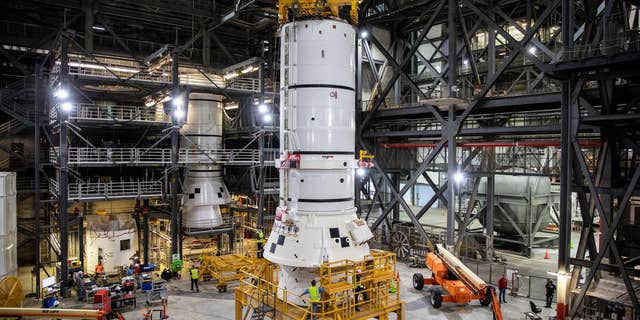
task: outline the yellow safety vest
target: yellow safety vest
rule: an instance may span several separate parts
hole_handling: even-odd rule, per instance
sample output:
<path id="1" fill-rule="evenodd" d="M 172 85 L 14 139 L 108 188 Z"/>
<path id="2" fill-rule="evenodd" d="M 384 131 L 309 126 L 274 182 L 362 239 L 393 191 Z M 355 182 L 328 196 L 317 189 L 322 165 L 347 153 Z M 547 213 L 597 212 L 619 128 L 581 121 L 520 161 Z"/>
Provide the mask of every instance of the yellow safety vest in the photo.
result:
<path id="1" fill-rule="evenodd" d="M 389 293 L 396 293 L 397 290 L 396 287 L 395 281 L 392 281 L 390 285 Z"/>
<path id="2" fill-rule="evenodd" d="M 191 275 L 191 279 L 194 279 L 195 280 L 199 278 L 198 269 L 193 269 L 190 271 Z"/>
<path id="3" fill-rule="evenodd" d="M 311 303 L 312 302 L 320 302 L 321 300 L 320 294 L 318 289 L 316 286 L 312 286 L 308 288 L 308 290 Z"/>
<path id="4" fill-rule="evenodd" d="M 258 231 L 257 234 L 257 236 L 259 240 L 263 240 L 264 238 L 264 233 L 262 231 Z"/>

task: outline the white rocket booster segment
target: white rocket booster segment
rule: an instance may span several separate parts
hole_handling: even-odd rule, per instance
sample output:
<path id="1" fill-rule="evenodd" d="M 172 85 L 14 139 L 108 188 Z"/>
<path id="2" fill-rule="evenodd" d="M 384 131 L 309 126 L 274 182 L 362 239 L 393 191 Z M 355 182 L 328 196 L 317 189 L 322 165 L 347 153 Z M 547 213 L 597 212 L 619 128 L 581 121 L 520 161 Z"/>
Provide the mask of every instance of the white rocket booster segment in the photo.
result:
<path id="1" fill-rule="evenodd" d="M 183 227 L 187 233 L 196 233 L 201 234 L 223 224 L 222 218 L 219 206 L 229 203 L 231 199 L 222 177 L 222 168 L 218 165 L 191 165 L 189 169 L 185 184 L 182 201 L 183 211 Z M 192 93 L 189 96 L 189 104 L 186 122 L 181 129 L 181 149 L 218 150 L 222 149 L 222 105 L 220 96 L 210 94 Z"/>
<path id="2" fill-rule="evenodd" d="M 280 264 L 279 287 L 300 294 L 313 278 L 312 270 L 317 268 L 325 261 L 335 261 L 345 259 L 360 260 L 370 252 L 367 242 L 373 236 L 368 226 L 357 217 L 354 205 L 354 174 L 357 163 L 354 156 L 355 144 L 355 29 L 349 23 L 331 19 L 313 19 L 287 23 L 281 27 L 280 134 L 280 197 L 274 225 L 265 247 L 264 257 L 272 262 Z M 305 301 L 290 301 L 305 306 Z"/>

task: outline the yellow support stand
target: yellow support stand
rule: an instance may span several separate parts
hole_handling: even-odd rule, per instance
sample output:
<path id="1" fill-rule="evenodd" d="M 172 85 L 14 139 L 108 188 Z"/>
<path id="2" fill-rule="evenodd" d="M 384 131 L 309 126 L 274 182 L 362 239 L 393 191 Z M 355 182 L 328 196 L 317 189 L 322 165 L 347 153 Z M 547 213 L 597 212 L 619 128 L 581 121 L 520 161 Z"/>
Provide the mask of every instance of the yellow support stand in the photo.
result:
<path id="1" fill-rule="evenodd" d="M 404 320 L 404 303 L 400 298 L 399 281 L 397 277 L 396 260 L 395 254 L 384 251 L 372 250 L 370 254 L 361 261 L 342 260 L 330 263 L 324 263 L 319 270 L 320 284 L 326 290 L 321 302 L 323 306 L 313 315 L 318 319 L 334 319 L 344 320 L 377 318 L 382 319 L 388 319 L 390 313 L 395 313 L 398 320 Z M 245 272 L 235 293 L 236 301 L 236 320 L 246 320 L 251 310 L 275 310 L 275 319 L 290 320 L 301 320 L 309 318 L 312 312 L 310 307 L 298 306 L 288 301 L 295 297 L 308 301 L 308 297 L 301 296 L 299 292 L 290 292 L 277 287 L 277 265 L 267 264 L 261 273 L 255 273 Z M 360 282 L 365 288 L 356 292 L 356 285 L 354 280 L 358 274 L 360 277 Z M 361 296 L 356 304 L 355 298 L 356 294 Z M 247 306 L 246 313 L 241 312 Z M 395 285 L 395 290 L 390 289 Z"/>

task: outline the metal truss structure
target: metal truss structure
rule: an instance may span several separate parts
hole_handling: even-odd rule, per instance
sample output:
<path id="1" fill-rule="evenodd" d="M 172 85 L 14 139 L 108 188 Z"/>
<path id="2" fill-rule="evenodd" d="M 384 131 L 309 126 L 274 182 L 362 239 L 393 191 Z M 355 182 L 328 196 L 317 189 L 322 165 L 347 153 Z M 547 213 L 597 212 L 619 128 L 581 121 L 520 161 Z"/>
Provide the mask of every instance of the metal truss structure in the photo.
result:
<path id="1" fill-rule="evenodd" d="M 261 187 L 269 179 L 262 174 L 264 168 L 273 164 L 272 153 L 263 147 L 267 129 L 254 131 L 256 139 L 237 143 L 223 150 L 179 149 L 180 133 L 171 109 L 161 108 L 163 98 L 196 92 L 214 93 L 242 105 L 242 109 L 253 109 L 253 98 L 264 100 L 264 92 L 272 89 L 271 64 L 263 63 L 272 59 L 273 48 L 272 33 L 276 26 L 277 14 L 274 3 L 245 0 L 227 3 L 175 0 L 118 2 L 96 0 L 66 1 L 27 1 L 0 4 L 6 17 L 0 25 L 0 54 L 3 62 L 0 68 L 10 77 L 15 74 L 19 81 L 2 80 L 1 111 L 9 117 L 0 124 L 0 137 L 5 142 L 29 128 L 34 128 L 33 167 L 30 156 L 15 152 L 3 143 L 0 149 L 11 156 L 0 159 L 4 168 L 17 169 L 14 159 L 19 155 L 22 165 L 36 169 L 31 174 L 26 168 L 24 178 L 38 188 L 27 188 L 35 195 L 34 206 L 35 225 L 21 228 L 35 233 L 36 285 L 40 284 L 40 267 L 61 261 L 59 275 L 65 285 L 68 278 L 69 235 L 82 227 L 82 217 L 69 212 L 70 201 L 136 200 L 136 218 L 141 226 L 147 225 L 149 217 L 171 220 L 172 253 L 179 253 L 181 180 L 187 164 L 220 164 L 260 173 L 257 182 Z M 68 89 L 72 98 L 67 112 L 61 111 L 62 105 L 52 96 L 58 87 Z M 144 257 L 147 262 L 149 227 L 144 228 Z M 40 250 L 55 252 L 56 257 L 43 262 Z M 259 217 L 264 210 L 264 192 L 259 192 Z M 160 207 L 150 205 L 149 199 L 166 203 Z M 39 248 L 45 240 L 50 248 Z M 83 247 L 81 235 L 79 246 Z"/>
<path id="2" fill-rule="evenodd" d="M 403 211 L 428 245 L 440 235 L 429 233 L 420 221 L 436 203 L 447 208 L 446 245 L 458 247 L 466 234 L 477 198 L 477 188 L 471 188 L 471 193 L 463 194 L 453 178 L 462 171 L 470 180 L 486 179 L 487 188 L 484 233 L 487 257 L 492 258 L 494 239 L 492 201 L 496 174 L 549 176 L 560 183 L 559 227 L 560 275 L 559 316 L 585 314 L 584 301 L 603 271 L 614 272 L 626 288 L 626 298 L 616 301 L 638 311 L 634 250 L 624 246 L 626 225 L 630 223 L 628 205 L 632 196 L 637 195 L 637 151 L 638 147 L 635 82 L 638 60 L 638 10 L 634 1 L 489 1 L 451 0 L 402 2 L 381 0 L 364 3 L 360 19 L 362 62 L 358 81 L 364 89 L 359 98 L 360 111 L 359 148 L 375 155 L 373 171 L 360 183 L 360 207 L 374 229 L 384 225 L 393 230 Z M 571 193 L 577 193 L 582 217 L 582 235 L 576 257 L 570 257 Z M 412 206 L 406 198 L 420 180 L 434 191 L 432 197 L 421 207 Z M 444 171 L 444 182 L 434 181 L 428 173 Z M 587 268 L 586 283 L 578 283 L 580 271 Z M 462 197 L 470 204 L 456 207 L 456 199 Z M 595 234 L 599 224 L 601 233 L 599 247 Z"/>

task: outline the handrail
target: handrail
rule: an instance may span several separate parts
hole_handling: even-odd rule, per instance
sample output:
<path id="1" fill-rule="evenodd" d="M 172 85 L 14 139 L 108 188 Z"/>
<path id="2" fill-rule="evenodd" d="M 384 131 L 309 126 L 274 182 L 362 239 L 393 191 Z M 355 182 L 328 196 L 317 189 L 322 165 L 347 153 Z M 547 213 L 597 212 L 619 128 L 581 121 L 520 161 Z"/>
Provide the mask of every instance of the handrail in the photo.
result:
<path id="1" fill-rule="evenodd" d="M 167 148 L 157 148 L 153 149 L 143 148 L 106 148 L 70 147 L 68 150 L 68 158 L 69 164 L 76 165 L 116 165 L 139 164 L 144 165 L 157 164 L 166 165 L 171 164 L 171 149 Z M 217 149 L 213 150 L 193 149 L 179 149 L 179 163 L 184 164 L 219 164 L 242 165 L 254 165 L 260 163 L 260 151 L 255 149 Z M 58 161 L 59 147 L 50 148 L 50 158 L 52 162 Z"/>

